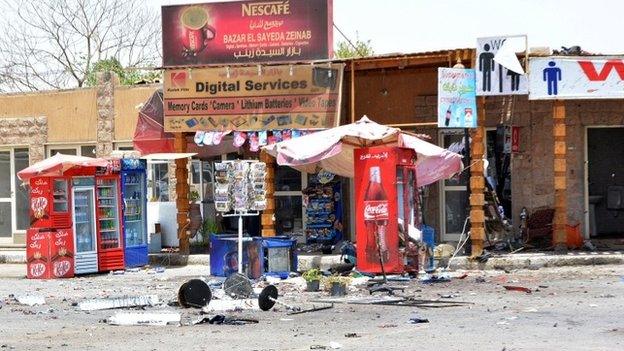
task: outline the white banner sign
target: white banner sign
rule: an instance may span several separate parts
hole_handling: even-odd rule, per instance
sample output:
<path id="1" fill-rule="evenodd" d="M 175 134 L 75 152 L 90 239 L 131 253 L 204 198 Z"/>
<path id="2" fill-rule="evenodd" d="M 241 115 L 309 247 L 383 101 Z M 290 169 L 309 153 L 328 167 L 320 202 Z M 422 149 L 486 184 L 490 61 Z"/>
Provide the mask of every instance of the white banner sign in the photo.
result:
<path id="1" fill-rule="evenodd" d="M 514 53 L 526 50 L 526 36 L 510 36 L 508 37 L 490 37 L 477 39 L 476 66 L 476 79 L 477 95 L 483 96 L 492 95 L 526 95 L 528 92 L 527 76 L 521 74 L 522 68 Z"/>
<path id="2" fill-rule="evenodd" d="M 529 99 L 533 100 L 542 99 L 584 99 L 607 98 L 624 98 L 624 57 L 541 57 L 530 59 L 530 77 L 529 81 L 530 89 Z"/>

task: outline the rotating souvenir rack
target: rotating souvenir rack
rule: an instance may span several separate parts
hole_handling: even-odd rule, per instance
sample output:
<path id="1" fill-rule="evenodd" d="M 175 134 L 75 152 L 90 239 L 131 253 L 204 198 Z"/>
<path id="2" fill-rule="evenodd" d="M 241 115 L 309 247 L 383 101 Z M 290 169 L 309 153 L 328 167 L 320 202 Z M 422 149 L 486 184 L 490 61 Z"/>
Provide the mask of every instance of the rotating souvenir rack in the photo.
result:
<path id="1" fill-rule="evenodd" d="M 238 217 L 238 273 L 242 272 L 243 258 L 243 217 L 248 216 L 255 216 L 259 215 L 259 211 L 266 209 L 266 191 L 265 187 L 266 171 L 266 164 L 255 160 L 233 160 L 231 161 L 225 161 L 215 164 L 214 181 L 214 199 L 216 211 L 221 213 L 223 217 Z"/>

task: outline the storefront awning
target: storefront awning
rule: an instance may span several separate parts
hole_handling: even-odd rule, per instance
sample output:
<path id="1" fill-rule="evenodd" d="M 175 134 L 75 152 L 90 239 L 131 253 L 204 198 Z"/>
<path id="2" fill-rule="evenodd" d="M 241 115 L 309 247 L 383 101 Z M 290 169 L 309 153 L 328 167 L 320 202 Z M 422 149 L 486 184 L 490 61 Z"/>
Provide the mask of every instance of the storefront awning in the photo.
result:
<path id="1" fill-rule="evenodd" d="M 277 164 L 286 165 L 308 173 L 314 173 L 322 169 L 346 177 L 353 177 L 354 173 L 353 152 L 355 148 L 383 145 L 394 145 L 414 149 L 417 154 L 417 186 L 424 186 L 449 177 L 463 170 L 462 157 L 459 155 L 418 138 L 397 128 L 393 128 L 378 124 L 365 116 L 357 122 L 306 135 L 302 137 L 281 142 L 263 147 L 266 151 L 277 159 Z"/>

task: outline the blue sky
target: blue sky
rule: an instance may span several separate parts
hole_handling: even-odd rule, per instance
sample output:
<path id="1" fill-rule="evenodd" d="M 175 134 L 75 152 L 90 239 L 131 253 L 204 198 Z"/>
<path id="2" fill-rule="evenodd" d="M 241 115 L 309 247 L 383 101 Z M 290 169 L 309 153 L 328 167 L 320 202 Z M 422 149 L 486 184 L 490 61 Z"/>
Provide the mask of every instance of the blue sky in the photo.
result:
<path id="1" fill-rule="evenodd" d="M 334 0 L 334 23 L 352 40 L 358 35 L 361 40 L 370 40 L 377 54 L 401 52 L 405 53 L 476 46 L 476 37 L 518 34 L 528 34 L 529 46 L 549 46 L 557 50 L 560 46 L 580 45 L 583 49 L 594 53 L 615 54 L 624 54 L 624 39 L 620 38 L 621 28 L 621 16 L 624 11 L 624 0 L 487 0 Z M 175 0 L 160 0 L 152 2 L 155 6 L 213 1 Z M 335 40 L 343 40 L 339 34 L 335 32 Z"/>

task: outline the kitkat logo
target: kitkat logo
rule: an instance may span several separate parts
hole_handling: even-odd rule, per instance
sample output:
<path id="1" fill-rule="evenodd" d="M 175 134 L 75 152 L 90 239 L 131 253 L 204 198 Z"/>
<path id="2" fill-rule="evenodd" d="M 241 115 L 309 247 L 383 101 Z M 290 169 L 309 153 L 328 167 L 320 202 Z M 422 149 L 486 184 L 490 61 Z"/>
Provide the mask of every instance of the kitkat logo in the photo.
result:
<path id="1" fill-rule="evenodd" d="M 185 87 L 186 85 L 187 73 L 184 71 L 178 71 L 176 72 L 171 72 L 170 75 L 170 79 L 172 87 Z"/>

